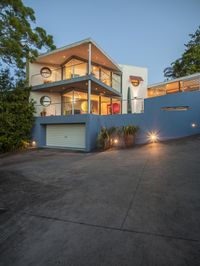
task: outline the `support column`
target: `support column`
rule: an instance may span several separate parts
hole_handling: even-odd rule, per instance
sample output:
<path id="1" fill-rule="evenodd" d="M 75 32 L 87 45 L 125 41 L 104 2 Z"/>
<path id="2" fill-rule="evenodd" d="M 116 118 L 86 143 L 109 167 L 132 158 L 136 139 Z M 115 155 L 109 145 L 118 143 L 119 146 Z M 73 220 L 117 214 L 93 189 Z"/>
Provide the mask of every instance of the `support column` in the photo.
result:
<path id="1" fill-rule="evenodd" d="M 74 91 L 73 89 L 72 102 L 72 115 L 74 115 L 74 99 L 75 101 L 74 95 Z"/>
<path id="2" fill-rule="evenodd" d="M 92 113 L 91 112 L 91 80 L 88 80 L 88 114 Z"/>
<path id="3" fill-rule="evenodd" d="M 92 74 L 91 73 L 91 43 L 89 43 L 88 52 L 88 75 Z"/>
<path id="4" fill-rule="evenodd" d="M 88 114 L 92 113 L 91 112 L 91 81 L 89 78 L 88 83 Z M 88 50 L 88 75 L 91 75 L 91 43 L 89 43 Z"/>

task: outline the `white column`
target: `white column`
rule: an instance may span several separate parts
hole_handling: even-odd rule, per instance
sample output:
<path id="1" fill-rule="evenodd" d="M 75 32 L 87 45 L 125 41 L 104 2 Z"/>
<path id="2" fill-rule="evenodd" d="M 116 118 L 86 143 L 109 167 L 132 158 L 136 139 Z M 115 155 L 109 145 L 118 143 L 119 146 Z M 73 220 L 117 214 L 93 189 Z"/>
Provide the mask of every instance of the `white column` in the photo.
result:
<path id="1" fill-rule="evenodd" d="M 91 73 L 91 43 L 89 43 L 88 52 L 88 75 L 92 74 Z"/>
<path id="2" fill-rule="evenodd" d="M 91 110 L 91 102 L 90 97 L 91 99 L 90 95 L 91 97 L 91 80 L 88 80 L 88 114 L 90 114 Z"/>
<path id="3" fill-rule="evenodd" d="M 74 115 L 74 99 L 75 101 L 74 95 L 74 91 L 73 89 L 72 100 L 72 115 Z"/>

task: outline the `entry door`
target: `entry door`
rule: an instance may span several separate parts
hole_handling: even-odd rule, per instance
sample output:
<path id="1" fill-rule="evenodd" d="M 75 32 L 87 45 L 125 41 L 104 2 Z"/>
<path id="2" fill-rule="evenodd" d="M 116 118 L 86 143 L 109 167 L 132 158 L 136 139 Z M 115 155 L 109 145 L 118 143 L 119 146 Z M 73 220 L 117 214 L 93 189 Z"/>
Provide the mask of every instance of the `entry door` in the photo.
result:
<path id="1" fill-rule="evenodd" d="M 59 147 L 79 149 L 85 149 L 85 124 L 65 124 L 59 125 L 61 124 L 57 125 L 47 125 L 46 128 L 46 146 L 55 147 Z"/>

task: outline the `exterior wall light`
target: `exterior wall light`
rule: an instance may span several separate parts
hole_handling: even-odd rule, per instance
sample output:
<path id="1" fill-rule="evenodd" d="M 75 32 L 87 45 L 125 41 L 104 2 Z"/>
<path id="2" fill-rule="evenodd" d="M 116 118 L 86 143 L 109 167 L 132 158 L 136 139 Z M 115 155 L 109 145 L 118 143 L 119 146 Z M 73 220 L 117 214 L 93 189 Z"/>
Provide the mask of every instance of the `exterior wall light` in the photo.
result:
<path id="1" fill-rule="evenodd" d="M 36 147 L 36 143 L 37 145 L 36 141 L 32 141 L 31 144 L 32 147 Z"/>
<path id="2" fill-rule="evenodd" d="M 159 140 L 159 136 L 157 132 L 149 132 L 148 135 L 148 140 L 153 143 L 158 141 Z"/>
<path id="3" fill-rule="evenodd" d="M 197 125 L 194 121 L 192 124 L 191 122 L 191 127 L 194 128 L 198 127 L 197 126 Z"/>
<path id="4" fill-rule="evenodd" d="M 117 144 L 118 143 L 118 139 L 114 139 L 114 143 Z"/>

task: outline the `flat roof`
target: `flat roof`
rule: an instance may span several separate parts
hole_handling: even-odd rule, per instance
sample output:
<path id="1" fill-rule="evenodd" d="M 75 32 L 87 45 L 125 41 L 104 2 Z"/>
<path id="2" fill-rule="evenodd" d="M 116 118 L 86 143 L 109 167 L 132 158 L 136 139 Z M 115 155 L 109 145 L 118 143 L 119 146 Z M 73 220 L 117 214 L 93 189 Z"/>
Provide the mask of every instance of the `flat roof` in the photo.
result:
<path id="1" fill-rule="evenodd" d="M 182 77 L 166 81 L 158 83 L 156 83 L 148 85 L 148 88 L 161 86 L 167 84 L 175 82 L 182 81 L 190 79 L 192 79 L 199 76 L 200 78 L 200 73 L 194 73 L 196 74 L 189 75 Z"/>

